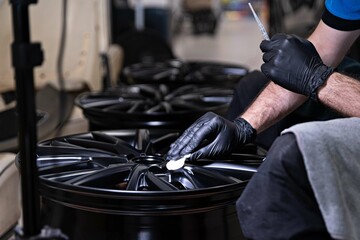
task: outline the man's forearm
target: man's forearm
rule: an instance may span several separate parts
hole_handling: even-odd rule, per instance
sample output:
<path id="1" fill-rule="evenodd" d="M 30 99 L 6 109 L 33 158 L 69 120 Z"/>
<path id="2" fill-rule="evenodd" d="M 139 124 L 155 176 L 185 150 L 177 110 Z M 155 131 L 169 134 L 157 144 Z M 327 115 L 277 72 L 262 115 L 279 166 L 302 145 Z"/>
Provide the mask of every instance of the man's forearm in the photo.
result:
<path id="1" fill-rule="evenodd" d="M 356 117 L 360 117 L 360 81 L 354 79 L 345 75 L 335 72 L 329 78 L 323 86 L 319 89 L 318 93 L 318 97 L 321 102 L 325 105 L 333 109 L 341 114 L 345 116 Z"/>
<path id="2" fill-rule="evenodd" d="M 260 94 L 257 98 L 241 116 L 250 123 L 252 127 L 256 129 L 258 133 L 261 132 L 296 109 L 298 107 L 306 101 L 307 97 L 299 94 L 294 93 L 281 87 L 277 85 L 272 82 L 270 82 Z"/>
<path id="3" fill-rule="evenodd" d="M 307 100 L 306 96 L 294 93 L 271 82 L 260 94 L 257 98 L 241 116 L 246 120 L 259 132 L 269 127 L 296 109 Z M 346 79 L 346 76 L 338 76 L 338 73 L 333 73 L 328 81 L 318 92 L 318 98 L 326 105 L 347 116 L 359 116 L 360 106 L 360 88 L 359 84 L 355 86 L 356 80 Z M 322 60 L 326 65 L 335 67 L 342 59 L 351 45 L 360 34 L 360 30 L 346 32 L 333 29 L 328 26 L 321 21 L 309 38 L 317 50 Z M 345 79 L 346 83 L 340 83 Z"/>

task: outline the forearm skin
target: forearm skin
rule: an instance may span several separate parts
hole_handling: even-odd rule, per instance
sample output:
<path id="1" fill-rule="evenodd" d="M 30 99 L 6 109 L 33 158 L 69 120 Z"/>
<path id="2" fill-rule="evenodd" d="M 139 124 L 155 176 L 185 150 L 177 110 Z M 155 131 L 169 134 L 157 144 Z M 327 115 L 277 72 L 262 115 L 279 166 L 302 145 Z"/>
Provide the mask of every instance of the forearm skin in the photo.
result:
<path id="1" fill-rule="evenodd" d="M 296 93 L 294 93 L 279 86 L 272 82 L 270 82 L 264 89 L 257 98 L 250 106 L 241 116 L 243 118 L 250 123 L 252 127 L 256 129 L 259 134 L 261 132 L 272 125 L 284 117 L 304 103 L 307 99 L 307 97 Z"/>
<path id="2" fill-rule="evenodd" d="M 329 78 L 323 86 L 321 86 L 318 92 L 318 97 L 320 101 L 325 105 L 333 109 L 342 115 L 350 117 L 360 117 L 360 81 L 354 79 L 345 75 L 335 72 Z"/>

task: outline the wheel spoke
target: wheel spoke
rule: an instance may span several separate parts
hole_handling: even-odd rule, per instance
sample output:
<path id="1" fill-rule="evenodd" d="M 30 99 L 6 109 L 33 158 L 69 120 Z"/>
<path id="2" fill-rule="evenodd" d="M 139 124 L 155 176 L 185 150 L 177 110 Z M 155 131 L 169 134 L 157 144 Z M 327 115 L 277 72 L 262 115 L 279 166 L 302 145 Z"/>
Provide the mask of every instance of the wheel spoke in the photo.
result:
<path id="1" fill-rule="evenodd" d="M 86 175 L 77 177 L 67 181 L 68 184 L 94 187 L 103 188 L 115 188 L 115 185 L 126 182 L 128 178 L 132 168 L 134 167 L 134 163 L 124 164 L 104 169 L 98 170 Z"/>
<path id="2" fill-rule="evenodd" d="M 40 143 L 37 149 L 38 158 L 37 163 L 42 181 L 58 182 L 72 186 L 82 186 L 103 191 L 111 191 L 115 190 L 128 191 L 176 191 L 204 189 L 238 183 L 242 183 L 247 180 L 256 172 L 257 166 L 252 164 L 248 164 L 249 160 L 261 162 L 263 157 L 250 153 L 242 154 L 238 152 L 218 160 L 201 159 L 192 163 L 186 163 L 183 168 L 172 171 L 167 170 L 165 166 L 165 155 L 171 143 L 177 139 L 180 133 L 167 131 L 154 134 L 149 128 L 123 131 L 100 131 L 60 138 Z"/>
<path id="3" fill-rule="evenodd" d="M 129 177 L 128 184 L 126 190 L 130 190 L 135 191 L 141 190 L 142 188 L 146 187 L 143 180 L 145 174 L 148 168 L 144 165 L 136 165 L 132 170 Z"/>
<path id="4" fill-rule="evenodd" d="M 160 153 L 165 152 L 161 150 L 168 150 L 168 148 L 172 142 L 174 142 L 180 135 L 180 134 L 176 132 L 177 133 L 172 133 L 166 134 L 162 136 L 157 138 L 150 141 L 146 148 L 145 153 L 149 155 L 153 155 L 157 153 Z"/>
<path id="5" fill-rule="evenodd" d="M 69 142 L 89 149 L 98 148 L 104 151 L 115 154 L 132 154 L 136 156 L 139 154 L 139 151 L 137 150 L 132 146 L 123 140 L 119 139 L 117 140 L 116 144 L 114 144 L 103 142 L 92 140 L 77 138 L 71 138 L 67 140 L 69 141 Z"/>
<path id="6" fill-rule="evenodd" d="M 170 191 L 179 190 L 178 188 L 172 185 L 164 180 L 160 178 L 159 178 L 152 173 L 151 172 L 147 172 L 145 175 L 145 177 L 149 190 L 156 191 Z"/>
<path id="7" fill-rule="evenodd" d="M 149 130 L 145 129 L 137 129 L 135 135 L 135 148 L 139 150 L 143 150 L 147 148 L 147 147 L 150 143 L 150 134 Z"/>

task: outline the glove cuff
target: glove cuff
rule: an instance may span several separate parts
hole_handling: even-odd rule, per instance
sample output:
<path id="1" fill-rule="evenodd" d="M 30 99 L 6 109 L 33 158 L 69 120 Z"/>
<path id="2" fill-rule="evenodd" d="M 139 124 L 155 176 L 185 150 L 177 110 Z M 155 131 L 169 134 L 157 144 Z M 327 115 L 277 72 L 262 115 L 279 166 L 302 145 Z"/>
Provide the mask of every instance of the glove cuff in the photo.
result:
<path id="1" fill-rule="evenodd" d="M 312 83 L 310 96 L 309 96 L 312 101 L 319 102 L 317 92 L 319 87 L 323 85 L 329 77 L 334 71 L 334 69 L 333 67 L 329 67 L 323 64 L 318 68 L 318 69 L 315 74 L 313 79 L 315 80 Z"/>
<path id="2" fill-rule="evenodd" d="M 242 144 L 244 144 L 249 143 L 254 141 L 257 135 L 257 132 L 245 119 L 241 118 L 237 118 L 232 122 L 234 122 L 238 129 L 241 131 L 243 137 L 242 141 L 243 140 Z"/>

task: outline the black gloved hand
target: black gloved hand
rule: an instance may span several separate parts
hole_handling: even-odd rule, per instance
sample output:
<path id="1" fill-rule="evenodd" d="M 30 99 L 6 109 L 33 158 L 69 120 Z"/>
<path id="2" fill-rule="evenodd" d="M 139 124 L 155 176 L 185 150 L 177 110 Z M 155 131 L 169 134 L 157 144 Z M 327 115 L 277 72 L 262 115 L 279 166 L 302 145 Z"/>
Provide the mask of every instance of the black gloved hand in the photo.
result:
<path id="1" fill-rule="evenodd" d="M 256 136 L 256 131 L 248 122 L 241 118 L 238 118 L 233 121 L 226 120 L 222 117 L 211 112 L 208 112 L 193 123 L 170 147 L 167 157 L 168 160 L 177 159 L 187 154 L 192 153 L 190 160 L 201 158 L 209 158 L 230 153 L 235 148 L 243 144 L 253 141 Z M 204 140 L 208 140 L 209 144 L 197 150 L 197 149 Z"/>
<path id="2" fill-rule="evenodd" d="M 270 41 L 265 40 L 261 43 L 260 48 L 264 53 L 263 57 L 264 63 L 261 67 L 262 72 L 270 79 L 277 84 L 291 91 L 308 96 L 313 100 L 317 100 L 317 90 L 328 78 L 334 70 L 332 67 L 324 65 L 317 51 L 311 42 L 293 35 L 277 34 L 272 37 Z"/>

